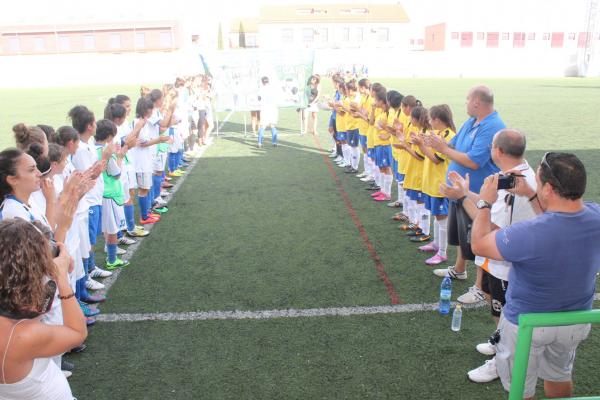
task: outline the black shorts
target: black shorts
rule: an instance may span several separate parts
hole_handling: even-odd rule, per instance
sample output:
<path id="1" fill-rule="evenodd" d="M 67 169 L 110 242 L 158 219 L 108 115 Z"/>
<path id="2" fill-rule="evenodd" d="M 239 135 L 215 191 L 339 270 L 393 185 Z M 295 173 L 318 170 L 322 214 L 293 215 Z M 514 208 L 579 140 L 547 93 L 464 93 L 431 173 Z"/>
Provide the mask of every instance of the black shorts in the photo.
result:
<path id="1" fill-rule="evenodd" d="M 206 122 L 207 111 L 204 109 L 200 110 L 198 110 L 199 117 L 198 122 L 198 130 L 203 129 Z"/>
<path id="2" fill-rule="evenodd" d="M 483 269 L 482 270 L 483 274 L 482 283 L 482 290 L 490 296 L 491 300 L 491 312 L 492 316 L 496 317 L 500 317 L 502 309 L 506 302 L 505 296 L 508 286 L 508 282 L 495 277 L 491 274 Z"/>
<path id="3" fill-rule="evenodd" d="M 455 201 L 449 201 L 448 226 L 448 245 L 459 246 L 464 259 L 474 261 L 475 257 L 471 249 L 470 237 L 471 237 L 472 220 L 462 206 Z"/>

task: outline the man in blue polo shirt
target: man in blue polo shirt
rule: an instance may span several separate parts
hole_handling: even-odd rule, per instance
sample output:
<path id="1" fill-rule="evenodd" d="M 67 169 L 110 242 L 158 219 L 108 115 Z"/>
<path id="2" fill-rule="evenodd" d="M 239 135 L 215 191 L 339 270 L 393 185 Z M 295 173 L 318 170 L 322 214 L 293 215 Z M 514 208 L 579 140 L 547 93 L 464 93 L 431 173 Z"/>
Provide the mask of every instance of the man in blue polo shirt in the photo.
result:
<path id="1" fill-rule="evenodd" d="M 494 108 L 494 97 L 490 88 L 482 85 L 471 88 L 468 93 L 466 106 L 467 114 L 471 117 L 463 124 L 458 133 L 448 144 L 443 140 L 434 136 L 431 145 L 437 151 L 447 156 L 450 160 L 448 174 L 454 170 L 464 178 L 469 173 L 470 181 L 470 192 L 478 193 L 483 182 L 486 177 L 499 171 L 498 167 L 493 162 L 491 156 L 492 143 L 495 134 L 506 127 L 498 113 Z M 470 228 L 471 220 L 461 206 L 461 200 L 455 201 L 450 199 L 449 208 L 449 216 L 447 225 L 449 245 L 458 246 L 456 264 L 447 268 L 433 270 L 436 275 L 443 277 L 447 275 L 454 279 L 467 280 L 466 259 L 474 260 L 474 256 L 471 251 L 466 232 Z M 461 302 L 472 303 L 484 299 L 481 289 L 481 275 L 478 270 L 477 284 L 471 288 L 466 295 L 461 296 Z"/>
<path id="2" fill-rule="evenodd" d="M 535 218 L 513 224 L 500 230 L 493 230 L 490 218 L 490 206 L 497 199 L 498 174 L 487 177 L 480 191 L 477 214 L 472 228 L 472 246 L 475 253 L 491 259 L 512 262 L 506 300 L 498 326 L 500 337 L 497 347 L 496 362 L 497 371 L 506 390 L 510 389 L 512 367 L 514 363 L 519 315 L 529 313 L 588 310 L 592 308 L 596 285 L 596 275 L 600 268 L 600 228 L 600 205 L 593 203 L 584 203 L 582 199 L 586 186 L 586 172 L 582 163 L 575 155 L 567 153 L 545 153 L 536 174 L 537 190 L 533 189 L 520 178 L 513 192 L 522 196 L 527 196 L 534 209 L 539 215 Z M 590 324 L 538 328 L 534 329 L 525 386 L 525 398 L 534 397 L 538 377 L 543 379 L 545 394 L 547 398 L 568 397 L 572 395 L 572 370 L 577 346 L 588 336 Z"/>

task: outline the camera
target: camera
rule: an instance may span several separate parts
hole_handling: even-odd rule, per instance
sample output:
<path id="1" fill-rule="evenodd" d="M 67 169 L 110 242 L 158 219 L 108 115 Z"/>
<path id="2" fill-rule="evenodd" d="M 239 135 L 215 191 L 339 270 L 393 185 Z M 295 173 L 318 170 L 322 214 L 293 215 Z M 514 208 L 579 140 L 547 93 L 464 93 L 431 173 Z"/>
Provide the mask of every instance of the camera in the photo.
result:
<path id="1" fill-rule="evenodd" d="M 516 181 L 516 176 L 512 174 L 507 174 L 509 175 L 501 175 L 499 176 L 497 189 L 499 190 L 504 189 L 511 189 L 515 187 Z"/>

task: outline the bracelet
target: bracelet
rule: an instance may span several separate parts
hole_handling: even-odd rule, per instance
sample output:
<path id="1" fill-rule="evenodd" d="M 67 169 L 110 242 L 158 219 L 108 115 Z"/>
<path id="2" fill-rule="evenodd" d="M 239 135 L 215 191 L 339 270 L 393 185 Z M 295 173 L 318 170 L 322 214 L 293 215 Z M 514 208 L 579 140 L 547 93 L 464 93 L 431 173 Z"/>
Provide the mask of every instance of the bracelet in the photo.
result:
<path id="1" fill-rule="evenodd" d="M 535 194 L 530 198 L 529 199 L 528 201 L 530 202 L 534 200 L 538 197 L 537 193 Z"/>
<path id="2" fill-rule="evenodd" d="M 62 300 L 66 300 L 71 298 L 75 296 L 75 293 L 71 292 L 69 295 L 63 296 L 59 295 L 58 298 Z"/>

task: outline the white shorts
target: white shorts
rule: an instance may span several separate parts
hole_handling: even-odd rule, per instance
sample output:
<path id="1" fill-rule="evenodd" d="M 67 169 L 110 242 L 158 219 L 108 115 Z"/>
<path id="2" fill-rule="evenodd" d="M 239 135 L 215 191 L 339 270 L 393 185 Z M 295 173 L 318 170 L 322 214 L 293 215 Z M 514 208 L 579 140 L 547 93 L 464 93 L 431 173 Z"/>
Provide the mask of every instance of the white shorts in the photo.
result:
<path id="1" fill-rule="evenodd" d="M 135 171 L 133 170 L 129 170 L 125 173 L 123 181 L 127 180 L 127 186 L 130 190 L 134 190 L 138 188 L 137 180 Z"/>
<path id="2" fill-rule="evenodd" d="M 563 382 L 572 380 L 572 371 L 576 350 L 580 342 L 587 338 L 591 328 L 591 324 L 581 324 L 577 325 L 546 327 L 534 328 L 532 338 L 525 388 L 524 397 L 534 397 L 538 378 L 554 382 Z M 498 327 L 500 331 L 500 340 L 497 345 L 496 362 L 497 370 L 505 390 L 510 391 L 511 378 L 517 339 L 518 326 L 505 319 L 502 313 Z"/>
<path id="3" fill-rule="evenodd" d="M 153 171 L 158 172 L 164 171 L 165 169 L 167 153 L 165 152 L 158 152 L 154 155 L 153 160 Z"/>
<path id="4" fill-rule="evenodd" d="M 151 188 L 152 188 L 152 173 L 150 172 L 137 172 L 136 175 L 135 173 L 136 177 L 137 187 L 140 189 L 147 190 Z"/>
<path id="5" fill-rule="evenodd" d="M 76 214 L 76 221 L 79 239 L 79 245 L 80 253 L 82 258 L 88 258 L 91 247 L 89 236 L 89 213 L 87 210 L 84 212 Z"/>
<path id="6" fill-rule="evenodd" d="M 125 229 L 126 225 L 123 205 L 119 206 L 113 199 L 107 198 L 103 198 L 102 205 L 102 229 L 103 233 L 108 234 L 117 234 L 121 230 Z"/>

